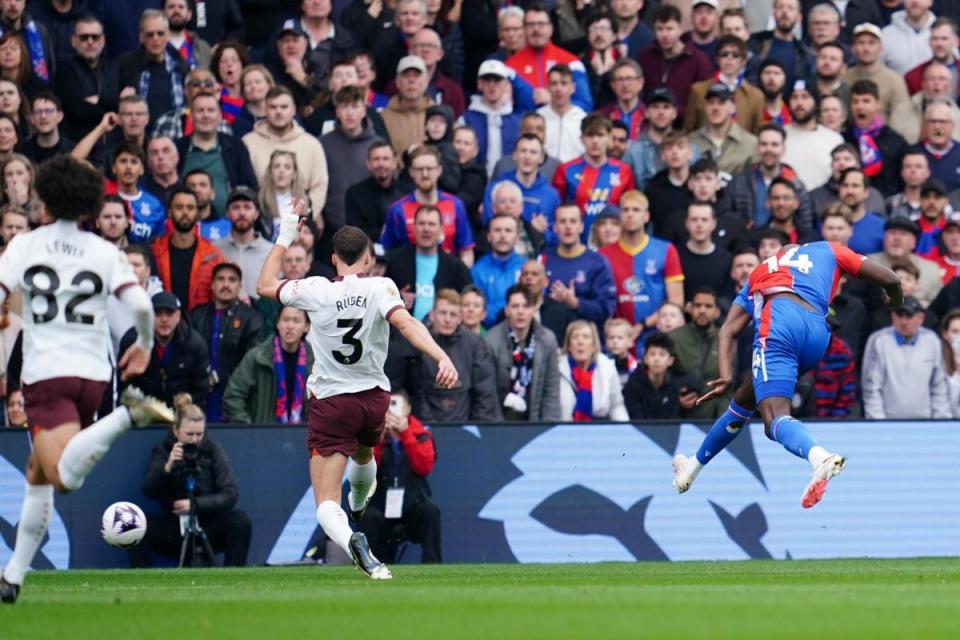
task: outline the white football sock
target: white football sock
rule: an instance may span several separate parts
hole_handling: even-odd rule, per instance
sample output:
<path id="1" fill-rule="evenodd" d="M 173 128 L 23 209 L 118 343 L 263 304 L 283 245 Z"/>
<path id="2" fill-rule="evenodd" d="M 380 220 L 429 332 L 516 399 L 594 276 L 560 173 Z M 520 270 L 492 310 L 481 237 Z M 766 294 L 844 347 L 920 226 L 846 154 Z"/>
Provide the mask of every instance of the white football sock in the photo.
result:
<path id="1" fill-rule="evenodd" d="M 830 453 L 821 446 L 815 445 L 809 450 L 807 458 L 814 470 L 825 460 L 833 454 Z"/>
<path id="2" fill-rule="evenodd" d="M 19 585 L 23 583 L 24 577 L 38 550 L 46 532 L 52 507 L 54 490 L 52 484 L 36 485 L 26 484 L 26 488 L 16 535 L 16 539 L 14 551 L 2 573 L 7 582 Z"/>
<path id="3" fill-rule="evenodd" d="M 345 552 L 349 557 L 351 554 L 349 547 L 349 542 L 350 538 L 353 533 L 348 523 L 348 519 L 347 515 L 339 505 L 332 501 L 326 500 L 321 503 L 317 509 L 317 519 L 322 528 L 327 536 Z"/>
<path id="4" fill-rule="evenodd" d="M 58 471 L 62 486 L 67 490 L 71 491 L 81 488 L 86 477 L 107 452 L 114 441 L 121 435 L 130 429 L 132 423 L 129 412 L 125 407 L 120 407 L 80 432 L 70 440 L 64 449 L 58 464 Z"/>
<path id="5" fill-rule="evenodd" d="M 363 508 L 369 492 L 376 480 L 377 466 L 375 458 L 372 457 L 366 464 L 359 464 L 352 460 L 348 469 L 347 475 L 351 490 L 348 496 L 349 508 L 353 511 L 358 511 Z"/>
<path id="6" fill-rule="evenodd" d="M 689 458 L 692 463 L 690 467 L 690 472 L 691 480 L 696 479 L 702 469 L 703 469 L 704 465 L 700 463 L 695 453 Z"/>

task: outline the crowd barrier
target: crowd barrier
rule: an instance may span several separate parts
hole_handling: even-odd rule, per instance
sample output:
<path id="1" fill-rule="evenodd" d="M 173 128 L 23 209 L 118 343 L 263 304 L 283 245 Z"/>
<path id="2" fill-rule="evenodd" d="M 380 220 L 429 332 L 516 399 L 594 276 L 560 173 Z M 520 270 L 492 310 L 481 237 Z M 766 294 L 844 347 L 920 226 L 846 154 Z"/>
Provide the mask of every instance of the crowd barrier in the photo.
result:
<path id="1" fill-rule="evenodd" d="M 443 550 L 445 562 L 563 562 L 949 556 L 960 555 L 960 476 L 955 469 L 960 453 L 960 428 L 954 422 L 810 422 L 809 429 L 826 447 L 849 456 L 848 469 L 833 483 L 823 502 L 809 511 L 800 508 L 800 496 L 809 476 L 809 466 L 764 437 L 762 426 L 753 425 L 705 469 L 690 492 L 680 497 L 671 488 L 671 459 L 675 452 L 692 453 L 707 426 L 690 424 L 544 425 L 435 426 L 438 461 L 430 482 L 443 519 Z M 240 487 L 240 506 L 254 521 L 250 564 L 297 561 L 316 528 L 314 500 L 308 484 L 304 428 L 213 426 L 208 431 L 228 452 Z M 159 428 L 132 431 L 117 443 L 76 494 L 57 496 L 47 539 L 34 566 L 38 568 L 126 567 L 126 555 L 101 541 L 98 522 L 104 507 L 117 500 L 131 500 L 150 512 L 159 507 L 140 492 L 142 474 L 151 449 L 166 433 Z M 13 546 L 24 482 L 23 470 L 30 446 L 24 431 L 0 431 L 0 567 Z"/>

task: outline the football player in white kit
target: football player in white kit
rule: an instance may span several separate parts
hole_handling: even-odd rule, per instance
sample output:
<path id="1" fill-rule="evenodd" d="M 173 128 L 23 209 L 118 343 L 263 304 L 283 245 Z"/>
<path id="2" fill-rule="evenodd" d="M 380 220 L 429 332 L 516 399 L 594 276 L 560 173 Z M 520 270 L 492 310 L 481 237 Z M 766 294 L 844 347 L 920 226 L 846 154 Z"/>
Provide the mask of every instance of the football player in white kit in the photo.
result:
<path id="1" fill-rule="evenodd" d="M 121 356 L 118 367 L 124 379 L 143 372 L 149 362 L 153 335 L 153 314 L 150 302 L 121 251 L 94 234 L 79 230 L 78 222 L 101 211 L 103 176 L 88 164 L 60 154 L 40 166 L 35 187 L 52 223 L 14 238 L 0 258 L 0 302 L 18 288 L 24 291 L 22 383 L 33 447 L 26 469 L 27 484 L 13 554 L 0 575 L 0 601 L 15 603 L 25 575 L 43 539 L 52 507 L 54 489 L 64 492 L 79 489 L 90 472 L 118 437 L 135 425 L 173 421 L 173 412 L 160 402 L 128 388 L 122 399 L 124 405 L 96 422 L 92 421 L 113 372 L 107 314 L 107 297 L 114 294 L 132 309 L 140 339 Z"/>
<path id="2" fill-rule="evenodd" d="M 362 230 L 347 225 L 333 235 L 333 262 L 338 274 L 333 281 L 320 277 L 278 281 L 282 257 L 295 238 L 306 211 L 305 201 L 298 200 L 291 211 L 281 213 L 280 233 L 262 267 L 257 288 L 259 295 L 307 311 L 311 324 L 307 338 L 314 355 L 314 364 L 308 380 L 308 443 L 310 475 L 317 505 L 317 519 L 327 536 L 352 557 L 356 565 L 372 579 L 391 579 L 389 569 L 372 555 L 363 532 L 353 533 L 341 505 L 341 483 L 348 459 L 353 459 L 347 474 L 351 489 L 347 499 L 352 518 L 357 522 L 375 492 L 377 469 L 371 450 L 382 437 L 390 396 L 390 384 L 383 370 L 388 348 L 389 324 L 397 328 L 414 347 L 438 362 L 437 384 L 450 389 L 457 384 L 458 374 L 452 362 L 423 326 L 406 309 L 395 284 L 388 278 L 365 276 L 373 262 L 370 241 Z"/>

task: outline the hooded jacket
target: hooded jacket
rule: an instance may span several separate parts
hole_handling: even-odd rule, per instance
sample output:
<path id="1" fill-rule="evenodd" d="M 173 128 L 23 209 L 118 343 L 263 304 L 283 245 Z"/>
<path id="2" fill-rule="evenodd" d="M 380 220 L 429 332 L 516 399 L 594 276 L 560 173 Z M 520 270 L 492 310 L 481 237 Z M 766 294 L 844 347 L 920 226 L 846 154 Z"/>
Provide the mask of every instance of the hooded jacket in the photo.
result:
<path id="1" fill-rule="evenodd" d="M 882 57 L 883 63 L 897 73 L 902 75 L 908 72 L 921 63 L 931 58 L 932 52 L 929 43 L 931 27 L 936 17 L 928 10 L 922 29 L 916 30 L 907 20 L 906 11 L 898 11 L 892 15 L 890 24 L 883 28 L 882 33 L 883 52 Z"/>
<path id="2" fill-rule="evenodd" d="M 329 180 L 328 185 L 328 195 L 323 213 L 326 225 L 333 231 L 345 225 L 346 221 L 345 199 L 346 189 L 370 175 L 366 165 L 367 151 L 378 138 L 369 120 L 364 119 L 362 129 L 356 137 L 349 137 L 338 124 L 334 129 L 319 139 L 326 156 L 335 159 L 328 167 Z"/>
<path id="3" fill-rule="evenodd" d="M 403 106 L 400 101 L 400 96 L 393 96 L 381 114 L 390 136 L 393 147 L 397 154 L 401 155 L 413 145 L 424 141 L 426 109 L 434 103 L 428 97 L 424 96 L 411 108 Z"/>
<path id="4" fill-rule="evenodd" d="M 150 360 L 144 373 L 122 382 L 120 386 L 134 385 L 148 395 L 155 397 L 172 406 L 173 397 L 179 393 L 189 393 L 194 404 L 205 407 L 209 388 L 209 357 L 207 343 L 192 327 L 185 313 L 170 342 L 163 350 L 158 342 L 152 351 Z M 128 330 L 121 340 L 119 353 L 125 352 L 137 339 L 136 327 Z"/>
<path id="5" fill-rule="evenodd" d="M 434 147 L 441 152 L 441 164 L 443 170 L 438 182 L 438 189 L 452 193 L 459 193 L 462 178 L 458 155 L 452 143 L 454 128 L 454 115 L 450 106 L 439 104 L 432 104 L 425 110 L 424 123 L 424 137 L 421 141 Z M 426 121 L 437 114 L 445 119 L 446 127 L 443 137 L 438 140 L 431 139 L 426 133 Z M 409 167 L 408 154 L 403 153 L 403 165 Z"/>
<path id="6" fill-rule="evenodd" d="M 478 159 L 484 164 L 488 176 L 493 174 L 494 167 L 501 157 L 512 153 L 520 131 L 521 115 L 513 111 L 512 105 L 508 102 L 496 109 L 491 108 L 480 95 L 473 95 L 469 109 L 462 115 L 462 121 L 476 131 L 479 145 Z"/>
<path id="7" fill-rule="evenodd" d="M 261 120 L 254 125 L 254 130 L 243 137 L 243 143 L 247 147 L 255 174 L 260 180 L 265 176 L 269 167 L 270 156 L 275 149 L 289 150 L 296 155 L 299 176 L 302 186 L 309 195 L 312 211 L 316 213 L 323 211 L 326 201 L 329 177 L 326 156 L 319 140 L 308 134 L 296 121 L 290 130 L 279 136 L 272 132 L 266 120 Z"/>

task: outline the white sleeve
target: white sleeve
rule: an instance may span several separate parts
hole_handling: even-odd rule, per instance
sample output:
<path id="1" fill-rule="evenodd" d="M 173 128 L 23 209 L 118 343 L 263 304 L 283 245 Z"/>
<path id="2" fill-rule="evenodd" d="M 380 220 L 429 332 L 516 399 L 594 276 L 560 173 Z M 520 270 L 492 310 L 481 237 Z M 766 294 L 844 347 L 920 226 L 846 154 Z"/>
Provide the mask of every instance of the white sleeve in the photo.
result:
<path id="1" fill-rule="evenodd" d="M 319 306 L 321 301 L 323 284 L 329 282 L 323 277 L 311 277 L 303 279 L 285 280 L 279 285 L 276 296 L 280 304 L 308 311 L 316 310 Z"/>
<path id="2" fill-rule="evenodd" d="M 16 290 L 19 285 L 22 278 L 22 262 L 20 259 L 20 248 L 24 245 L 21 236 L 16 236 L 0 256 L 0 303 Z"/>
<path id="3" fill-rule="evenodd" d="M 119 297 L 119 292 L 134 285 L 138 285 L 138 281 L 134 272 L 128 261 L 125 253 L 116 249 L 116 259 L 112 260 L 112 264 L 107 267 L 110 269 L 109 275 L 108 290 Z"/>
<path id="4" fill-rule="evenodd" d="M 406 308 L 404 303 L 395 284 L 391 278 L 382 278 L 382 286 L 379 290 L 379 294 L 377 303 L 379 312 L 385 319 L 389 320 L 390 315 L 396 310 Z"/>
<path id="5" fill-rule="evenodd" d="M 130 309 L 134 317 L 134 325 L 137 335 L 137 344 L 148 351 L 153 348 L 154 334 L 154 314 L 151 301 L 146 292 L 138 283 L 118 289 L 116 295 Z"/>

